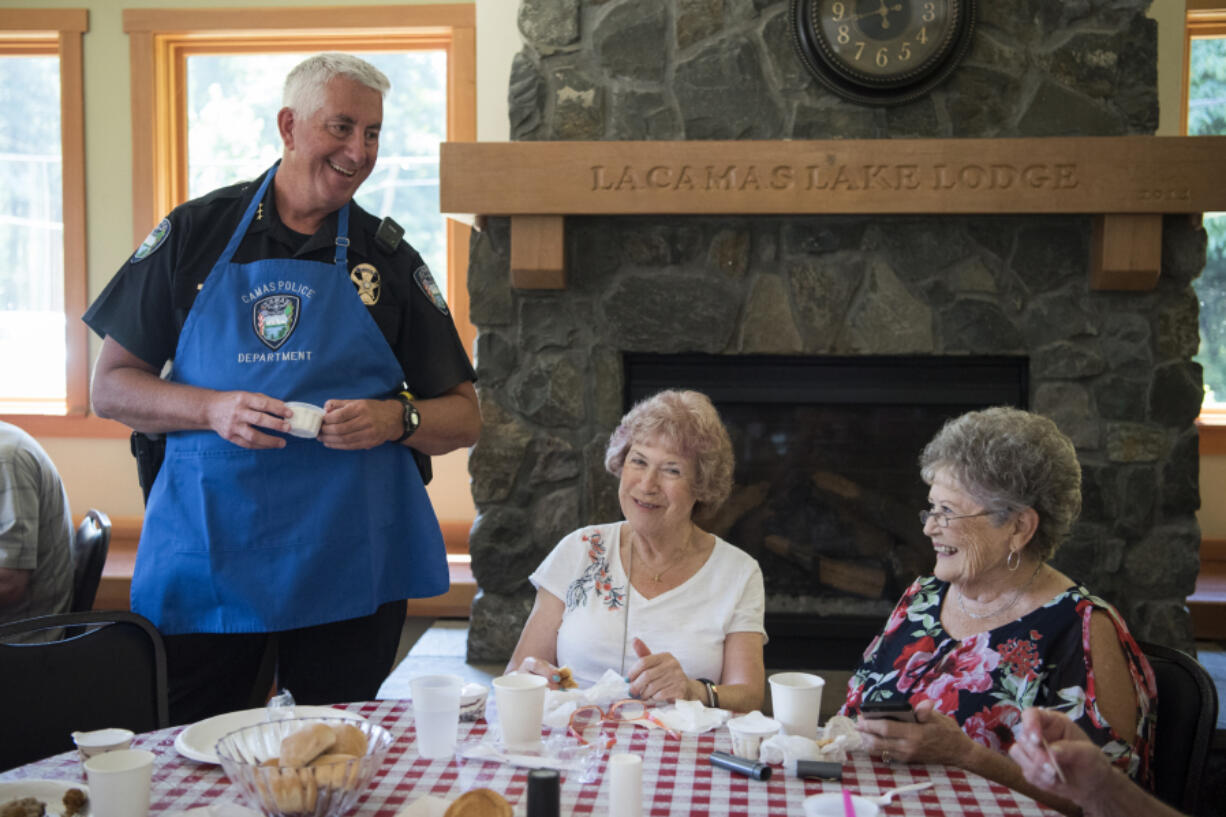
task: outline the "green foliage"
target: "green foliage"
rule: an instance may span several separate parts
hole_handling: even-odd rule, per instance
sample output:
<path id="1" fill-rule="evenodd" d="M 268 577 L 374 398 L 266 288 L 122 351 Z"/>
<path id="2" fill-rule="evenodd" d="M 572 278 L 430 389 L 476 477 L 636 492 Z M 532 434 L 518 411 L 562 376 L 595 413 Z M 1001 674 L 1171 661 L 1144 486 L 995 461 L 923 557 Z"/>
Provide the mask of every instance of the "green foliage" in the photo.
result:
<path id="1" fill-rule="evenodd" d="M 1206 213 L 1203 222 L 1209 238 L 1206 266 L 1194 285 L 1199 298 L 1201 339 L 1200 350 L 1195 358 L 1203 367 L 1207 403 L 1226 404 L 1226 213 Z M 1190 135 L 1226 135 L 1226 37 L 1193 39 L 1189 60 L 1188 131 Z"/>

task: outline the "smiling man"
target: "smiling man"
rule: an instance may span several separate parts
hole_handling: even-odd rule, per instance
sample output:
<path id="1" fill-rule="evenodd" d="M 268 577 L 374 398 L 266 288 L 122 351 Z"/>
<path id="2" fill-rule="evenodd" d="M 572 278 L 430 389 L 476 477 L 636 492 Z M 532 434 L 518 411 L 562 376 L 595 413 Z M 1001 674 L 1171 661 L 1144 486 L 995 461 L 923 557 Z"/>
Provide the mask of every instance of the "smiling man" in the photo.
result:
<path id="1" fill-rule="evenodd" d="M 281 160 L 257 180 L 219 190 L 179 206 L 152 231 L 83 317 L 104 340 L 95 368 L 92 396 L 96 413 L 119 420 L 143 435 L 165 435 L 165 456 L 155 478 L 143 477 L 147 506 L 132 586 L 132 608 L 154 621 L 166 638 L 174 724 L 248 706 L 268 688 L 259 671 L 266 656 L 276 658 L 277 682 L 303 704 L 371 699 L 391 667 L 405 615 L 405 598 L 437 596 L 449 587 L 443 540 L 423 485 L 429 456 L 474 443 L 481 427 L 472 368 L 430 271 L 393 221 L 369 215 L 350 200 L 376 164 L 387 79 L 377 68 L 351 55 L 328 53 L 309 58 L 290 71 L 277 121 L 284 148 Z M 291 436 L 294 400 L 324 407 L 318 437 Z"/>

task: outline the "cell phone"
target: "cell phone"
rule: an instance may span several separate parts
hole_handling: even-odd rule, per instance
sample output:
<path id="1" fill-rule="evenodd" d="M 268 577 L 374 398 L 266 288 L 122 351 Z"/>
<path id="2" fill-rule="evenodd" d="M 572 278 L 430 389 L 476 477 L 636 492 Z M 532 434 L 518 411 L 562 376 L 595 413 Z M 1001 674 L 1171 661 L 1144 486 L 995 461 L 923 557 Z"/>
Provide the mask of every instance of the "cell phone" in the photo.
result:
<path id="1" fill-rule="evenodd" d="M 916 723 L 915 713 L 910 703 L 905 700 L 881 700 L 877 701 L 865 701 L 861 703 L 860 712 L 866 719 L 888 719 L 903 722 Z"/>

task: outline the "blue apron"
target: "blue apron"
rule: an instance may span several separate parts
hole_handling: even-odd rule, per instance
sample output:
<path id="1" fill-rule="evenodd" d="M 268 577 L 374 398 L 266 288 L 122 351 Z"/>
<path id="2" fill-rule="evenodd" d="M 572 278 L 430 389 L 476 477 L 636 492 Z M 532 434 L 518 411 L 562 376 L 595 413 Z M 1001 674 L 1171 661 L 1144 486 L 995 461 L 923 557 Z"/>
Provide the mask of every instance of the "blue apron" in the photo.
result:
<path id="1" fill-rule="evenodd" d="M 441 532 L 410 450 L 389 442 L 364 451 L 335 451 L 314 440 L 289 437 L 285 448 L 249 451 L 208 430 L 168 433 L 165 460 L 150 493 L 132 582 L 131 605 L 166 634 L 266 632 L 297 628 L 368 615 L 388 600 L 439 595 L 448 589 L 448 572 Z M 349 280 L 346 264 L 349 206 L 338 211 L 335 263 L 270 258 L 243 265 L 231 261 L 278 167 L 274 164 L 198 294 L 180 333 L 171 380 L 212 389 L 260 392 L 283 400 L 324 404 L 325 400 L 382 397 L 400 389 L 403 375 L 398 361 Z"/>

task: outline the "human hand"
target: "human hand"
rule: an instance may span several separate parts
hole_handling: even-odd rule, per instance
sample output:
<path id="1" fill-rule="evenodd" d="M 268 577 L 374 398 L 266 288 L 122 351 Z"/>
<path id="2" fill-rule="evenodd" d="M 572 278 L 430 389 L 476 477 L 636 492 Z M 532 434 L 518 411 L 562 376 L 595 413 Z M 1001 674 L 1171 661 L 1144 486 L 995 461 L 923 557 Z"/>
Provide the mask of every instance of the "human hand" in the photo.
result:
<path id="1" fill-rule="evenodd" d="M 937 711 L 932 701 L 919 701 L 914 705 L 915 723 L 879 718 L 871 719 L 860 716 L 856 725 L 870 754 L 880 754 L 885 761 L 935 763 L 962 766 L 964 758 L 974 745 L 954 719 Z"/>
<path id="2" fill-rule="evenodd" d="M 258 427 L 288 433 L 291 425 L 287 418 L 292 411 L 282 401 L 262 394 L 243 391 L 221 391 L 211 393 L 205 408 L 206 416 L 209 427 L 225 440 L 247 449 L 266 449 L 283 448 L 286 444 L 286 439 L 259 432 Z"/>
<path id="3" fill-rule="evenodd" d="M 1032 707 L 1023 711 L 1021 728 L 1018 738 L 1009 750 L 1009 756 L 1018 764 L 1027 780 L 1036 786 L 1078 803 L 1084 803 L 1092 792 L 1100 791 L 1112 781 L 1112 768 L 1105 755 L 1088 737 L 1083 730 L 1061 712 Z"/>
<path id="4" fill-rule="evenodd" d="M 562 674 L 559 668 L 544 660 L 527 655 L 522 661 L 516 671 L 542 676 L 547 680 L 549 689 L 557 690 L 561 689 Z"/>
<path id="5" fill-rule="evenodd" d="M 643 700 L 652 700 L 660 702 L 670 702 L 687 699 L 689 691 L 690 680 L 683 670 L 678 660 L 670 653 L 653 653 L 641 639 L 635 638 L 632 643 L 634 651 L 640 660 L 630 668 L 627 679 L 630 683 L 629 691 L 633 697 Z"/>
<path id="6" fill-rule="evenodd" d="M 403 431 L 403 414 L 401 403 L 396 400 L 375 400 L 371 399 L 351 400 L 329 399 L 324 405 L 325 413 L 317 439 L 328 448 L 343 450 L 363 450 L 372 448 L 399 437 Z"/>

